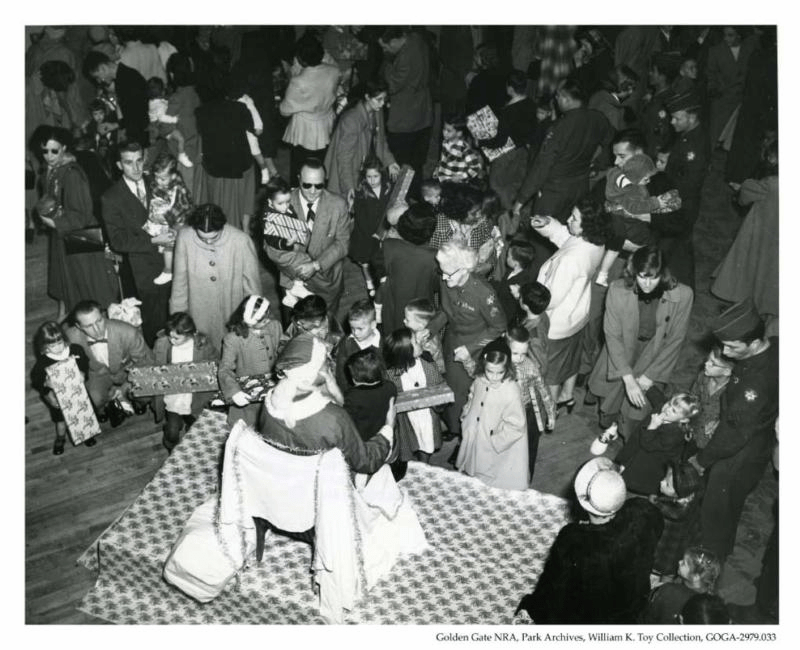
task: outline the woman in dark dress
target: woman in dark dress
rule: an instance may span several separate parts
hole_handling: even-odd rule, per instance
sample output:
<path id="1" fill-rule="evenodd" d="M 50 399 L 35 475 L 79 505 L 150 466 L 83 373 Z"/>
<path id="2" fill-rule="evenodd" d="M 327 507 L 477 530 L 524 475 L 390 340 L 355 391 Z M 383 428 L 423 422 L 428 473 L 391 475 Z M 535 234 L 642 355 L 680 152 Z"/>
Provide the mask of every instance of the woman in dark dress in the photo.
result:
<path id="1" fill-rule="evenodd" d="M 118 298 L 118 285 L 113 267 L 103 251 L 67 254 L 63 238 L 72 231 L 100 225 L 94 215 L 90 187 L 86 174 L 71 152 L 72 138 L 68 130 L 58 127 L 43 126 L 34 131 L 32 148 L 42 156 L 45 166 L 37 209 L 43 223 L 51 229 L 48 269 L 48 294 L 59 302 L 57 321 L 62 320 L 70 309 L 82 300 L 95 300 L 104 308 Z"/>

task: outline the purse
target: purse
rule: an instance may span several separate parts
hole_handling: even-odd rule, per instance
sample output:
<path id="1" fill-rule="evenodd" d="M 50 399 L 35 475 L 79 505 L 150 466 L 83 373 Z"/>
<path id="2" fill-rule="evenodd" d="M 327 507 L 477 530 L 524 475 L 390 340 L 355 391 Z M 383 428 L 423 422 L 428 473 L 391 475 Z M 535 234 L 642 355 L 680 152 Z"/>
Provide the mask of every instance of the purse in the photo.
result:
<path id="1" fill-rule="evenodd" d="M 70 255 L 101 252 L 105 251 L 105 242 L 102 231 L 101 226 L 92 226 L 74 230 L 67 233 L 63 236 L 63 240 L 66 254 Z"/>

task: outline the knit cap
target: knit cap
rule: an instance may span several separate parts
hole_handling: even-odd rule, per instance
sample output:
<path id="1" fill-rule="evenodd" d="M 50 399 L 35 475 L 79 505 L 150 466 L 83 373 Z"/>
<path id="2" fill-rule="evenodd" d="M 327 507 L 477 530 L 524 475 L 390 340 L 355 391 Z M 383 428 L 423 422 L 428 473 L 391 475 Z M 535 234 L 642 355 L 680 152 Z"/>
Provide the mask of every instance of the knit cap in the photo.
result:
<path id="1" fill-rule="evenodd" d="M 639 184 L 643 178 L 651 176 L 656 173 L 657 169 L 654 163 L 650 157 L 644 154 L 635 154 L 623 165 L 622 170 L 630 181 L 634 184 Z"/>

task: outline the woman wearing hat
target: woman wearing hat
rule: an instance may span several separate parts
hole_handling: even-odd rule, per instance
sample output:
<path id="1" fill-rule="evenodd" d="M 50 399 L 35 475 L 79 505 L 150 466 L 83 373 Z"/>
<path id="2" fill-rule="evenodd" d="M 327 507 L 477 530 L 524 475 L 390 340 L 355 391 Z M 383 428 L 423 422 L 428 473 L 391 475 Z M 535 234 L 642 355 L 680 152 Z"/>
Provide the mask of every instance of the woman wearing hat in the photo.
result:
<path id="1" fill-rule="evenodd" d="M 170 305 L 170 313 L 185 311 L 191 315 L 199 331 L 204 332 L 215 347 L 220 348 L 222 340 L 226 333 L 226 323 L 242 300 L 250 294 L 262 294 L 262 288 L 256 251 L 252 239 L 243 232 L 227 223 L 226 216 L 220 207 L 214 204 L 206 204 L 196 207 L 187 220 L 187 226 L 178 232 L 174 251 L 173 274 Z"/>
<path id="2" fill-rule="evenodd" d="M 588 516 L 588 521 L 579 521 L 567 524 L 556 537 L 534 592 L 523 597 L 516 611 L 524 609 L 537 624 L 634 624 L 646 604 L 650 589 L 649 577 L 653 562 L 653 553 L 663 528 L 663 521 L 660 513 L 654 505 L 643 499 L 626 500 L 625 482 L 612 461 L 602 456 L 588 461 L 579 471 L 573 484 L 578 503 Z"/>
<path id="3" fill-rule="evenodd" d="M 385 423 L 369 440 L 363 441 L 350 417 L 342 407 L 331 400 L 328 391 L 337 385 L 326 364 L 326 349 L 324 343 L 309 333 L 302 333 L 289 341 L 275 365 L 279 378 L 278 384 L 267 393 L 259 423 L 260 434 L 271 443 L 293 453 L 315 453 L 339 447 L 351 471 L 372 474 L 387 460 L 392 444 L 395 415 L 394 400 L 391 400 Z"/>
<path id="4" fill-rule="evenodd" d="M 600 410 L 601 424 L 604 428 L 621 415 L 620 431 L 627 439 L 636 424 L 646 418 L 651 410 L 644 393 L 656 384 L 663 390 L 669 381 L 687 333 L 693 298 L 692 290 L 674 279 L 667 267 L 664 255 L 657 247 L 648 246 L 638 250 L 630 257 L 622 278 L 611 283 L 607 294 L 604 321 L 605 344 L 591 374 L 588 385 L 591 393 L 601 398 Z"/>

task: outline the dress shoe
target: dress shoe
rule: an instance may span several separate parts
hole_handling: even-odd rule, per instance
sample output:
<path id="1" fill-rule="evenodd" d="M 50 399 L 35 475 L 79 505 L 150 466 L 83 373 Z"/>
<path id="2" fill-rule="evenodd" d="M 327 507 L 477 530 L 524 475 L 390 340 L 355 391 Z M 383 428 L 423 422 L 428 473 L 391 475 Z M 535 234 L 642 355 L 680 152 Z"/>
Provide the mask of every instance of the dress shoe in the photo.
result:
<path id="1" fill-rule="evenodd" d="M 108 420 L 108 416 L 107 412 L 105 408 L 103 408 L 97 411 L 96 412 L 96 417 L 99 423 L 104 423 Z"/>
<path id="2" fill-rule="evenodd" d="M 91 447 L 96 446 L 97 442 L 96 438 L 89 438 L 83 443 L 85 447 Z"/>
<path id="3" fill-rule="evenodd" d="M 147 410 L 148 404 L 145 402 L 139 402 L 134 400 L 132 403 L 135 414 L 139 415 L 144 414 Z"/>
<path id="4" fill-rule="evenodd" d="M 53 455 L 61 455 L 64 453 L 65 445 L 65 438 L 56 438 L 52 451 Z"/>
<path id="5" fill-rule="evenodd" d="M 564 400 L 557 402 L 556 407 L 557 411 L 563 408 L 567 409 L 566 410 L 567 414 L 571 414 L 575 407 L 576 403 L 575 398 L 571 398 L 568 400 Z"/>

